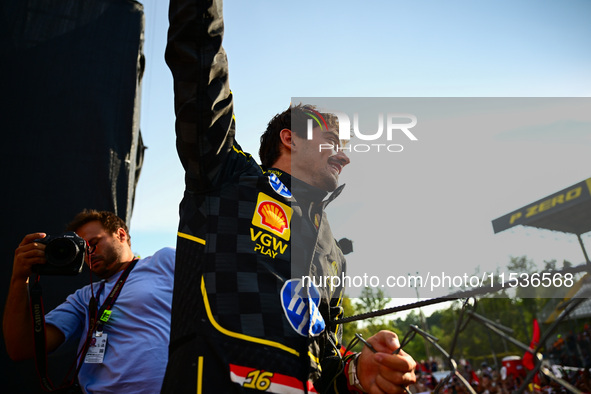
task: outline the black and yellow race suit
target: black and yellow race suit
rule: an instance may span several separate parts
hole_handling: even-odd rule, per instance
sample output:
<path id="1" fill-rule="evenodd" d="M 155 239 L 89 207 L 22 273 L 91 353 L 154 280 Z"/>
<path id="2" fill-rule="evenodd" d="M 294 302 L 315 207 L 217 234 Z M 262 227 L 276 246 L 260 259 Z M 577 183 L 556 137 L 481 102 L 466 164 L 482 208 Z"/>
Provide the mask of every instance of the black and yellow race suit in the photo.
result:
<path id="1" fill-rule="evenodd" d="M 174 78 L 177 148 L 186 173 L 186 190 L 180 206 L 180 221 L 178 233 L 169 358 L 163 389 L 163 393 L 298 392 L 336 392 L 338 387 L 346 389 L 339 353 L 341 330 L 335 322 L 342 314 L 340 303 L 343 290 L 341 286 L 311 286 L 306 276 L 318 278 L 344 275 L 345 260 L 330 230 L 324 210 L 326 204 L 340 193 L 340 188 L 329 195 L 278 170 L 262 168 L 236 144 L 232 94 L 229 87 L 227 59 L 222 46 L 223 22 L 221 1 L 172 0 L 170 6 L 170 23 L 166 59 Z"/>

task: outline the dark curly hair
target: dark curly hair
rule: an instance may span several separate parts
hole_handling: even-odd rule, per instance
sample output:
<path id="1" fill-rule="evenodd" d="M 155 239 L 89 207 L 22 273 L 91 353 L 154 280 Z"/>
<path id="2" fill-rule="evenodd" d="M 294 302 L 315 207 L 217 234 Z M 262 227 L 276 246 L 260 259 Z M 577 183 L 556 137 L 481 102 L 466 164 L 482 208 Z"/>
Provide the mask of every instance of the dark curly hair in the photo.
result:
<path id="1" fill-rule="evenodd" d="M 66 228 L 67 231 L 76 231 L 84 225 L 92 221 L 99 221 L 105 230 L 111 233 L 116 233 L 119 228 L 123 228 L 127 234 L 127 240 L 129 245 L 131 245 L 129 232 L 126 223 L 119 217 L 113 213 L 108 211 L 99 211 L 92 209 L 86 209 L 76 215 Z"/>
<path id="2" fill-rule="evenodd" d="M 266 131 L 261 135 L 260 140 L 259 156 L 263 166 L 269 168 L 277 161 L 280 156 L 280 148 L 281 144 L 280 135 L 281 130 L 285 129 L 289 129 L 301 138 L 306 138 L 308 119 L 314 119 L 313 114 L 318 113 L 324 118 L 329 128 L 338 128 L 338 119 L 334 114 L 328 113 L 319 113 L 315 106 L 311 105 L 304 105 L 300 103 L 294 106 L 290 106 L 287 110 L 274 116 L 269 122 Z"/>

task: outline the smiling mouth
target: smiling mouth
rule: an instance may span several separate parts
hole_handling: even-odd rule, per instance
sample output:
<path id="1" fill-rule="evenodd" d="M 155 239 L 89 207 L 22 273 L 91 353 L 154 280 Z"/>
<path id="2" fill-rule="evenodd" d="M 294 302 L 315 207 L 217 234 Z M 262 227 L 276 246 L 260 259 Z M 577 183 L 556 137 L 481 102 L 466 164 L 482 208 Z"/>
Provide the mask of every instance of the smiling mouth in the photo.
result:
<path id="1" fill-rule="evenodd" d="M 333 161 L 329 161 L 329 163 L 328 163 L 330 167 L 336 170 L 337 174 L 341 175 L 340 174 L 342 170 L 342 166 L 340 164 Z"/>

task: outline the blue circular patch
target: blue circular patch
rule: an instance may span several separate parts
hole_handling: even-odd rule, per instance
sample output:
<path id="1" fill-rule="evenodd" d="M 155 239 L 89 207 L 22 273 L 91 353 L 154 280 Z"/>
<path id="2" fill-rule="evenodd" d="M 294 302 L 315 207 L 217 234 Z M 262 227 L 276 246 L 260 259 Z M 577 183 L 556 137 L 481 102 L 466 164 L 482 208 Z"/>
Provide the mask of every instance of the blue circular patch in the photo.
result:
<path id="1" fill-rule="evenodd" d="M 281 181 L 274 173 L 270 173 L 269 178 L 269 182 L 274 191 L 278 194 L 282 196 L 287 198 L 291 198 L 292 196 L 291 192 L 290 191 Z"/>
<path id="2" fill-rule="evenodd" d="M 318 290 L 311 281 L 307 281 L 305 286 L 303 286 L 304 282 L 300 279 L 291 279 L 284 284 L 281 291 L 281 301 L 286 316 L 290 324 L 299 335 L 306 336 L 317 336 L 324 331 L 326 324 L 318 308 L 320 301 L 320 294 Z"/>

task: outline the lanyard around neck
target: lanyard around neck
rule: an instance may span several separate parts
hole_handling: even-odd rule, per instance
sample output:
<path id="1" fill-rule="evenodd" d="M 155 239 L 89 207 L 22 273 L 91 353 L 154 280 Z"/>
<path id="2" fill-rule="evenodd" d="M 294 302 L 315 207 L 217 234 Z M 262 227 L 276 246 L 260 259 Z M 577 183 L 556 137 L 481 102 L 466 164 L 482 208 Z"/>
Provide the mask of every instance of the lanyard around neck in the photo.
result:
<path id="1" fill-rule="evenodd" d="M 138 260 L 139 259 L 134 259 L 121 274 L 111 291 L 103 303 L 97 315 L 96 312 L 97 303 L 95 299 L 94 305 L 89 304 L 89 316 L 91 320 L 89 326 L 89 333 L 91 334 L 96 326 L 97 333 L 102 333 L 104 324 L 109 320 L 112 308 L 122 289 L 131 271 L 134 267 Z M 104 282 L 102 282 L 99 292 L 100 293 L 104 287 Z"/>

